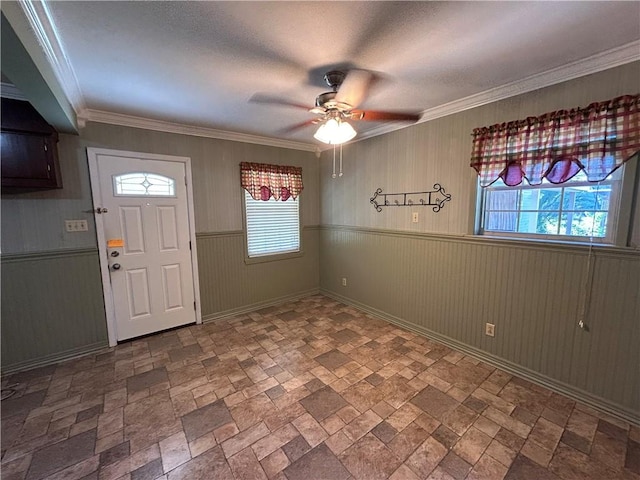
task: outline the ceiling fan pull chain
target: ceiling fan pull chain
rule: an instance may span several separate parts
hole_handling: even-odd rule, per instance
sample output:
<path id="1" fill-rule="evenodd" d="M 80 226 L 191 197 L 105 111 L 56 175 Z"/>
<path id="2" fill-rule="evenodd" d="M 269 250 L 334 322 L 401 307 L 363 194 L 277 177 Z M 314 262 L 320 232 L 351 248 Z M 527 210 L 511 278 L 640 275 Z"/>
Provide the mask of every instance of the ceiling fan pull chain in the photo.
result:
<path id="1" fill-rule="evenodd" d="M 336 178 L 336 147 L 334 143 L 333 148 L 333 169 L 332 178 Z"/>
<path id="2" fill-rule="evenodd" d="M 342 144 L 340 144 L 340 167 L 339 176 L 342 177 L 343 175 L 343 158 L 342 153 L 343 151 Z"/>

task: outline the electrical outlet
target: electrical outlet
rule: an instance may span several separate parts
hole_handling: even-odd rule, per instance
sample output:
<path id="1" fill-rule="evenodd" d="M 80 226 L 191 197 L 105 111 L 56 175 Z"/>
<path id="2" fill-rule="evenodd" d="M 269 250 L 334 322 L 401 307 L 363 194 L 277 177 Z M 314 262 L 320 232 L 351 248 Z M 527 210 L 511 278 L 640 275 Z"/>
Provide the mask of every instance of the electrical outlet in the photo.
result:
<path id="1" fill-rule="evenodd" d="M 345 277 L 343 277 L 341 282 L 343 287 L 346 287 L 347 285 L 347 278 Z"/>
<path id="2" fill-rule="evenodd" d="M 418 223 L 419 219 L 419 212 L 413 212 L 412 215 L 412 223 Z"/>
<path id="3" fill-rule="evenodd" d="M 495 325 L 490 323 L 486 323 L 485 328 L 485 335 L 493 337 L 495 336 Z"/>
<path id="4" fill-rule="evenodd" d="M 88 225 L 87 220 L 65 220 L 65 230 L 68 232 L 77 232 L 88 231 Z"/>

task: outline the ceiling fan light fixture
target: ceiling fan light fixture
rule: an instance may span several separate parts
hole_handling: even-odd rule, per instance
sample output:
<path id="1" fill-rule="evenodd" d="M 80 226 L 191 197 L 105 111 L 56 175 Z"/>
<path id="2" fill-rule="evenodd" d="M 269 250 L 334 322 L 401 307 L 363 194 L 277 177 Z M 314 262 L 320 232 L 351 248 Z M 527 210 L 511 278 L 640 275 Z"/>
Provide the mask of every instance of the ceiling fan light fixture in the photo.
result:
<path id="1" fill-rule="evenodd" d="M 330 118 L 320 126 L 314 135 L 314 138 L 324 143 L 336 145 L 347 142 L 356 136 L 356 132 L 349 123 L 335 118 Z"/>

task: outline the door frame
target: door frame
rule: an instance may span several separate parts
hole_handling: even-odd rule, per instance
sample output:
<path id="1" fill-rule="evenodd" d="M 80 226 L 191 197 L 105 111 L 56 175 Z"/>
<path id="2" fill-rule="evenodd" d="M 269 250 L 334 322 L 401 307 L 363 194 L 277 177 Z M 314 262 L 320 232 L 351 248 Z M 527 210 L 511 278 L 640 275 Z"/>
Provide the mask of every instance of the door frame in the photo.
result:
<path id="1" fill-rule="evenodd" d="M 89 168 L 89 174 L 92 194 L 93 212 L 95 221 L 101 273 L 109 346 L 117 346 L 117 327 L 113 294 L 108 263 L 107 247 L 105 238 L 103 216 L 97 213 L 96 208 L 100 206 L 101 198 L 101 191 L 98 172 L 98 157 L 102 155 L 130 158 L 134 158 L 142 160 L 154 160 L 184 163 L 185 173 L 188 217 L 191 260 L 194 292 L 196 323 L 201 324 L 202 318 L 197 256 L 197 245 L 196 241 L 191 162 L 191 157 L 172 156 L 168 155 L 125 151 L 91 147 L 87 147 L 87 153 Z"/>

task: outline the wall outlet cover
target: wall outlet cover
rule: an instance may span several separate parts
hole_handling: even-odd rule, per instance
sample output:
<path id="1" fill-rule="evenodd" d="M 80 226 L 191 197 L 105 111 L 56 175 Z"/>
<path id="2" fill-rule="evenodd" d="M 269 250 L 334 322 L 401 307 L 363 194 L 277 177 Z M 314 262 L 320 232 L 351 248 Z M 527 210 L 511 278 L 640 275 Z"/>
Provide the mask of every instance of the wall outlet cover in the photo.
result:
<path id="1" fill-rule="evenodd" d="M 485 334 L 488 336 L 494 337 L 495 335 L 495 324 L 487 323 L 486 322 L 485 329 Z"/>

